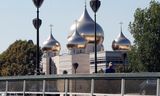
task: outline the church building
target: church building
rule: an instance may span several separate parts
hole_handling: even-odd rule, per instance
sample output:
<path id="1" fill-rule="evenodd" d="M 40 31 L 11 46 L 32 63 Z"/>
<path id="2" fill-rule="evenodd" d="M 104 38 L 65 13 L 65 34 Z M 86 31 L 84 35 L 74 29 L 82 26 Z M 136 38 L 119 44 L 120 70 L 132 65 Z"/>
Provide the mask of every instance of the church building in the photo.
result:
<path id="1" fill-rule="evenodd" d="M 43 44 L 42 51 L 43 49 L 43 54 L 41 64 L 42 72 L 47 75 L 48 74 L 85 74 L 94 73 L 95 71 L 95 63 L 94 59 L 95 59 L 94 55 L 95 47 L 95 41 L 97 44 L 97 68 L 98 72 L 99 72 L 103 71 L 108 65 L 110 61 L 114 64 L 114 68 L 117 68 L 117 66 L 123 66 L 124 69 L 127 64 L 128 64 L 127 55 L 127 51 L 130 50 L 131 43 L 130 42 L 124 35 L 122 31 L 122 24 L 121 26 L 120 33 L 117 38 L 113 40 L 111 47 L 112 47 L 113 51 L 106 51 L 105 52 L 103 43 L 104 39 L 104 33 L 103 29 L 100 25 L 96 23 L 96 41 L 95 38 L 95 33 L 94 26 L 95 22 L 94 21 L 90 16 L 87 10 L 86 5 L 82 14 L 79 19 L 77 19 L 73 25 L 71 25 L 70 31 L 67 37 L 68 42 L 67 42 L 66 46 L 68 50 L 68 53 L 66 54 L 61 55 L 60 52 L 61 47 L 60 42 L 59 42 L 53 37 L 52 32 L 52 28 L 51 26 L 50 34 L 48 38 Z"/>

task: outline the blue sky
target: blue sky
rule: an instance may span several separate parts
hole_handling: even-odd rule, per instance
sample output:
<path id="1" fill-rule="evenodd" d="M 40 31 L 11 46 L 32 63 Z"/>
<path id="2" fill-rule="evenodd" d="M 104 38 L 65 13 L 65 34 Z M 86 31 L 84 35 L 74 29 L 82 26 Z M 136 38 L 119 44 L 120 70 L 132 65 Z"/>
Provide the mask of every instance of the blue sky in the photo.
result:
<path id="1" fill-rule="evenodd" d="M 36 16 L 36 9 L 32 2 L 32 0 L 1 0 L 0 7 L 0 34 L 1 32 L 0 38 L 0 42 L 1 46 L 0 49 L 0 53 L 6 50 L 10 44 L 11 44 L 16 40 L 22 39 L 23 40 L 27 40 L 32 39 L 36 44 L 36 31 L 33 26 L 32 23 L 32 18 L 33 20 Z M 61 44 L 62 48 L 62 52 L 68 51 L 67 50 L 66 45 L 67 41 L 67 37 L 69 32 L 70 27 L 74 22 L 75 20 L 79 18 L 84 10 L 84 4 L 85 0 L 44 0 L 44 2 L 40 9 L 40 17 L 42 20 L 42 25 L 40 29 L 40 45 L 42 46 L 43 42 L 47 39 L 50 33 L 50 29 L 49 25 L 51 24 L 54 25 L 53 30 L 53 35 Z M 125 36 L 133 42 L 133 38 L 128 29 L 128 25 L 130 21 L 133 21 L 134 17 L 134 13 L 137 8 L 144 8 L 148 6 L 151 0 L 101 0 L 101 6 L 98 12 L 97 13 L 97 22 L 100 24 L 104 31 L 105 37 L 104 43 L 105 50 L 112 50 L 111 47 L 112 40 L 116 38 L 120 31 L 120 27 L 119 23 L 123 21 L 123 32 Z M 87 9 L 91 17 L 93 18 L 93 13 L 89 5 L 89 0 L 87 0 Z"/>

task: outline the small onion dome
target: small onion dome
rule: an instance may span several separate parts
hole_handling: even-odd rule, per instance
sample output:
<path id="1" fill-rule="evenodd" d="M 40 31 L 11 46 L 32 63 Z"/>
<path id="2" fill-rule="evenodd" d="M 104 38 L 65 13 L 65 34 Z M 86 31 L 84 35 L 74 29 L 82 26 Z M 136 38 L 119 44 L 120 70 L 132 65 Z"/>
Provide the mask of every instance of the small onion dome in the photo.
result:
<path id="1" fill-rule="evenodd" d="M 131 45 L 130 41 L 126 38 L 122 32 L 121 32 L 118 37 L 114 40 L 113 39 L 112 45 L 112 49 L 115 50 L 129 50 Z"/>
<path id="2" fill-rule="evenodd" d="M 77 48 L 78 49 L 82 49 L 86 47 L 86 41 L 77 31 L 77 30 L 68 38 L 68 42 L 67 47 L 69 49 Z"/>
<path id="3" fill-rule="evenodd" d="M 55 39 L 52 34 L 53 33 L 51 33 L 47 40 L 43 43 L 43 45 L 42 50 L 45 51 L 52 51 L 57 52 L 55 51 L 60 51 L 61 47 L 60 48 L 60 43 L 56 40 Z"/>
<path id="4" fill-rule="evenodd" d="M 87 11 L 86 6 L 85 9 L 83 13 L 79 19 L 78 21 L 77 28 L 78 31 L 80 35 L 86 39 L 88 43 L 94 43 L 95 41 L 95 34 L 94 25 L 95 23 L 89 15 Z M 99 44 L 103 43 L 104 38 L 104 34 L 103 30 L 100 25 L 96 23 L 96 28 L 97 38 L 96 36 L 97 40 L 98 45 Z M 70 38 L 76 28 L 76 26 L 77 25 L 73 24 L 70 29 L 70 33 L 68 37 L 69 38 Z"/>

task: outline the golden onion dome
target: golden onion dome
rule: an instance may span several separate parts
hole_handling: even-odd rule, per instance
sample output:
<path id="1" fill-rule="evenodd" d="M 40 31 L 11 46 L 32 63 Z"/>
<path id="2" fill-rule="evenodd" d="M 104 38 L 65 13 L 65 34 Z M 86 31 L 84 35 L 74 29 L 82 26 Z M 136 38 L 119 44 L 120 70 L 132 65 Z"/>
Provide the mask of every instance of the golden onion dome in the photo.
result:
<path id="1" fill-rule="evenodd" d="M 131 45 L 130 41 L 126 38 L 122 32 L 122 24 L 124 23 L 120 22 L 121 27 L 120 25 L 120 27 L 121 31 L 118 37 L 114 40 L 113 39 L 112 45 L 112 49 L 115 50 L 129 50 Z"/>
<path id="2" fill-rule="evenodd" d="M 72 35 L 68 38 L 68 42 L 67 47 L 69 49 L 75 48 L 79 49 L 87 47 L 86 46 L 86 40 L 78 33 L 77 28 L 76 29 Z M 77 26 L 77 21 L 76 24 Z"/>
<path id="3" fill-rule="evenodd" d="M 112 49 L 115 50 L 129 50 L 131 45 L 130 41 L 126 38 L 122 32 L 121 31 L 119 35 L 114 41 L 113 39 L 112 45 Z"/>
<path id="4" fill-rule="evenodd" d="M 79 19 L 78 20 L 77 29 L 80 35 L 86 39 L 88 43 L 94 43 L 95 41 L 95 34 L 94 25 L 95 23 L 89 15 L 87 11 L 86 6 L 85 9 L 83 13 Z M 97 42 L 98 44 L 102 44 L 104 39 L 104 34 L 103 30 L 100 25 L 96 23 L 96 31 L 97 35 L 96 39 L 97 37 Z M 76 26 L 77 25 L 73 24 L 70 29 L 70 33 L 68 37 L 69 39 L 73 33 L 76 28 Z"/>
<path id="5" fill-rule="evenodd" d="M 51 33 L 47 40 L 46 40 L 43 44 L 42 50 L 45 51 L 51 51 L 55 52 L 60 51 L 61 47 L 59 42 L 56 40 L 55 39 L 52 34 L 52 30 L 51 28 Z"/>

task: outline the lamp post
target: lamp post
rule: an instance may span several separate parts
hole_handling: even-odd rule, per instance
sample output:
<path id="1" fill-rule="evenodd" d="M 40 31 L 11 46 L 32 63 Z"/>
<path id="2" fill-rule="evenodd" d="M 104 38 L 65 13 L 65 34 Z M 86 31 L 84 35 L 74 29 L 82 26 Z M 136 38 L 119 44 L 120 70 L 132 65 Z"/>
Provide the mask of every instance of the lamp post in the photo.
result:
<path id="1" fill-rule="evenodd" d="M 39 29 L 42 23 L 42 21 L 39 17 L 39 9 L 41 6 L 43 2 L 43 0 L 32 0 L 37 9 L 37 16 L 34 20 L 33 18 L 33 24 L 35 28 L 37 31 L 37 40 L 36 53 L 36 73 L 37 75 L 40 74 L 39 65 L 40 58 L 40 54 L 38 53 L 40 53 L 39 44 Z"/>
<path id="2" fill-rule="evenodd" d="M 78 63 L 73 63 L 73 67 L 75 71 L 75 75 L 76 73 L 76 71 L 79 65 Z"/>
<path id="3" fill-rule="evenodd" d="M 79 65 L 78 63 L 73 63 L 73 65 L 72 65 L 75 71 L 75 75 L 76 73 L 76 71 Z M 75 93 L 76 91 L 76 78 L 75 80 Z M 76 96 L 76 95 L 75 94 L 75 96 Z"/>
<path id="4" fill-rule="evenodd" d="M 66 85 L 65 82 L 65 78 L 64 80 L 64 93 L 65 91 Z M 65 75 L 68 73 L 67 70 L 64 70 L 63 73 Z"/>
<path id="5" fill-rule="evenodd" d="M 123 53 L 123 69 L 124 73 L 126 70 L 125 65 L 126 67 L 126 60 L 127 54 L 125 53 Z"/>
<path id="6" fill-rule="evenodd" d="M 95 22 L 94 26 L 95 36 L 95 73 L 97 73 L 97 43 L 96 34 L 97 36 L 96 32 L 97 28 L 96 30 L 96 13 L 98 10 L 101 4 L 101 1 L 97 0 L 91 0 L 90 2 L 90 6 L 92 9 L 94 13 L 94 20 Z"/>

